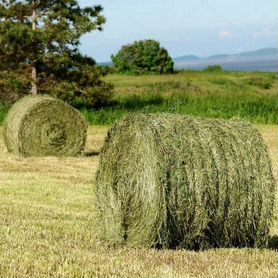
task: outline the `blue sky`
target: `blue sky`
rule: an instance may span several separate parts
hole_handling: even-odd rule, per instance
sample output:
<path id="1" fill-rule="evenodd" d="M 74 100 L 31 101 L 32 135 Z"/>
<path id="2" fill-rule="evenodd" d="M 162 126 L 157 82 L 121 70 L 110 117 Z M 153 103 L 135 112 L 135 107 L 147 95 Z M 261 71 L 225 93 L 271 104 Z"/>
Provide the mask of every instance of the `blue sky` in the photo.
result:
<path id="1" fill-rule="evenodd" d="M 131 43 L 136 40 L 147 39 L 154 39 L 159 41 L 169 52 L 172 57 L 191 54 L 205 56 L 222 53 L 234 53 L 268 47 L 277 47 L 277 5 L 276 0 L 158 0 L 80 0 L 79 2 L 82 6 L 99 4 L 103 6 L 107 21 L 102 32 L 95 31 L 82 37 L 81 51 L 91 56 L 99 62 L 109 61 L 111 54 L 115 54 L 124 44 Z"/>

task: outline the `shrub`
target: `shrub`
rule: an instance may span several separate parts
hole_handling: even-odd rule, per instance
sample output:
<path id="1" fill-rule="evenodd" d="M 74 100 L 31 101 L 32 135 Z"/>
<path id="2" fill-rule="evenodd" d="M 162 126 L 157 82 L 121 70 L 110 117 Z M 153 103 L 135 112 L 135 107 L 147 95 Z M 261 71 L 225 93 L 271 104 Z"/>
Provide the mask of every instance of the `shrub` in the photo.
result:
<path id="1" fill-rule="evenodd" d="M 112 54 L 112 59 L 114 66 L 115 72 L 121 73 L 125 73 L 138 75 L 149 74 L 149 73 L 158 74 L 173 73 L 173 68 L 174 64 L 166 49 L 160 46 L 159 42 L 152 40 L 147 40 L 143 41 L 137 41 L 132 44 L 127 45 L 123 46 L 119 52 L 114 56 Z"/>
<path id="2" fill-rule="evenodd" d="M 212 72 L 223 72 L 223 70 L 221 66 L 222 65 L 210 65 L 203 71 Z"/>
<path id="3" fill-rule="evenodd" d="M 102 237 L 111 244 L 143 247 L 204 249 L 214 247 L 265 247 L 269 238 L 269 230 L 272 223 L 275 192 L 276 187 L 273 177 L 267 148 L 259 132 L 248 123 L 239 121 L 207 120 L 172 114 L 162 114 L 144 115 L 140 114 L 126 117 L 109 131 L 102 150 L 99 168 L 96 175 L 95 204 L 100 224 Z"/>

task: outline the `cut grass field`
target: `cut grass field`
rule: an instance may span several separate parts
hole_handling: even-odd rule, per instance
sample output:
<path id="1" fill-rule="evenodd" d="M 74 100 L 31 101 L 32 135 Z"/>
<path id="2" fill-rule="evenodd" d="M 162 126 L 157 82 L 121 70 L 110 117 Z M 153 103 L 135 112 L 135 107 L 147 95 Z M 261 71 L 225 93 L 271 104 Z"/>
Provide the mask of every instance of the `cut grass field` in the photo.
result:
<path id="1" fill-rule="evenodd" d="M 99 158 L 98 154 L 103 142 L 107 129 L 106 127 L 90 127 L 85 156 L 74 158 L 20 158 L 7 153 L 3 143 L 1 127 L 0 130 L 0 277 L 218 277 L 276 277 L 278 272 L 278 261 L 277 252 L 269 249 L 262 250 L 254 249 L 219 249 L 202 252 L 195 252 L 183 250 L 167 250 L 115 248 L 110 248 L 99 240 L 98 230 L 99 226 L 96 222 L 92 204 L 93 195 L 94 177 L 98 164 Z M 278 126 L 264 125 L 259 127 L 269 147 L 277 179 L 277 151 L 278 145 L 277 138 Z M 272 234 L 277 236 L 277 210 L 276 219 Z"/>

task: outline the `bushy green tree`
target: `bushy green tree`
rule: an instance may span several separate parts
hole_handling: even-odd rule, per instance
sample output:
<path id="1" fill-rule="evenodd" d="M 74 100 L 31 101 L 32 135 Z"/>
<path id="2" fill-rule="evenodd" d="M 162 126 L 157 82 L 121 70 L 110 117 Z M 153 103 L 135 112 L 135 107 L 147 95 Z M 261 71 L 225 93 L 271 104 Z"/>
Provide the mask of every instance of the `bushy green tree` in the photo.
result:
<path id="1" fill-rule="evenodd" d="M 223 67 L 222 69 L 221 65 L 210 65 L 203 71 L 212 72 L 223 72 Z"/>
<path id="2" fill-rule="evenodd" d="M 48 93 L 53 94 L 69 102 L 74 105 L 84 105 L 88 106 L 99 105 L 108 100 L 103 100 L 111 95 L 111 85 L 107 84 L 100 80 L 101 72 L 92 58 L 82 55 L 79 50 L 80 41 L 80 37 L 85 34 L 94 30 L 101 30 L 105 20 L 102 14 L 102 7 L 98 5 L 90 7 L 81 8 L 77 0 L 27 0 L 23 1 L 13 0 L 1 0 L 0 5 L 0 71 L 10 79 L 7 84 L 17 85 L 17 89 L 22 93 L 28 93 L 28 91 L 35 95 L 38 93 Z"/>
<path id="3" fill-rule="evenodd" d="M 159 74 L 172 73 L 174 64 L 166 49 L 160 46 L 160 43 L 154 40 L 146 40 L 142 41 L 137 41 L 132 44 L 127 45 L 123 46 L 119 52 L 114 56 L 112 54 L 112 59 L 114 66 L 115 72 L 122 73 L 126 73 L 140 75 L 152 73 Z"/>

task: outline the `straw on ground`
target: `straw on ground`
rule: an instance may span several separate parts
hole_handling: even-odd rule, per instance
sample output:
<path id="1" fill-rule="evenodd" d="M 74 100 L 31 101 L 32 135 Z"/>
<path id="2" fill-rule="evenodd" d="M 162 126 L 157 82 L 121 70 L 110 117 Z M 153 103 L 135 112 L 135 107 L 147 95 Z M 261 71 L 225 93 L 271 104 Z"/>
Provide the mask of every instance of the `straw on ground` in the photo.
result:
<path id="1" fill-rule="evenodd" d="M 277 273 L 278 258 L 276 252 L 269 250 L 245 249 L 220 249 L 203 252 L 175 251 L 162 251 L 142 249 L 118 248 L 109 248 L 101 242 L 97 236 L 98 232 L 98 225 L 95 221 L 95 213 L 92 208 L 92 183 L 99 160 L 99 156 L 88 156 L 73 158 L 60 158 L 54 157 L 40 158 L 32 157 L 24 159 L 8 153 L 3 144 L 0 127 L 0 262 L 0 277 L 112 277 L 251 277 L 275 277 Z M 260 128 L 268 144 L 275 169 L 277 169 L 277 126 L 261 126 Z M 89 138 L 85 153 L 97 153 L 101 147 L 107 128 L 89 128 Z M 277 221 L 272 230 L 273 234 L 277 234 Z"/>

